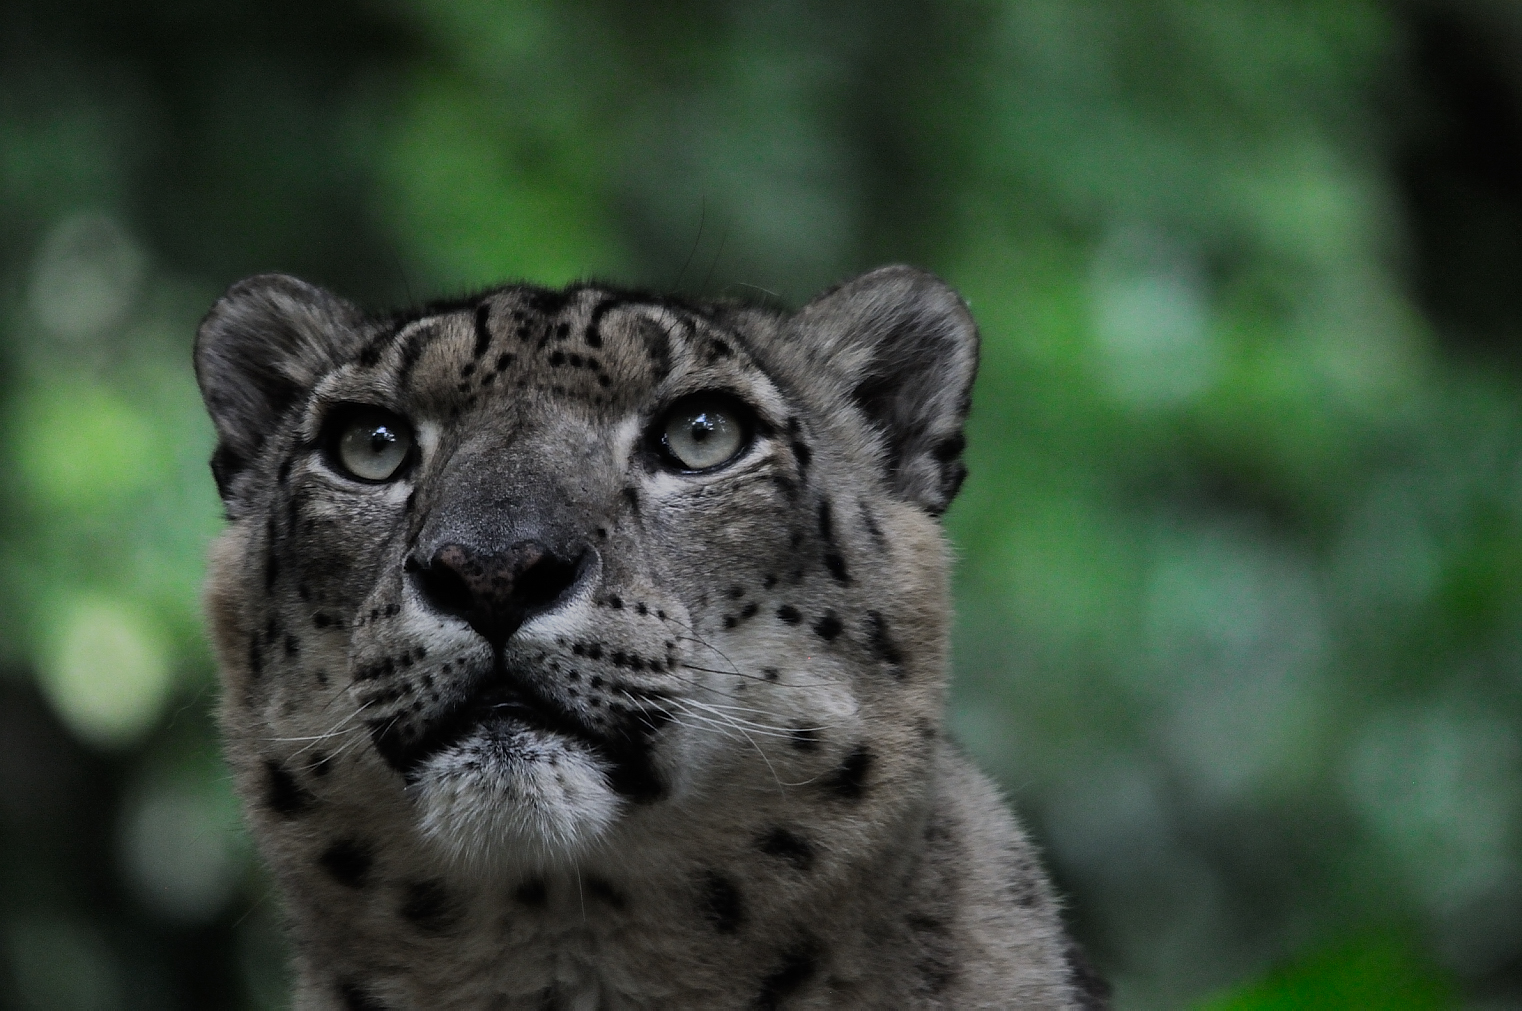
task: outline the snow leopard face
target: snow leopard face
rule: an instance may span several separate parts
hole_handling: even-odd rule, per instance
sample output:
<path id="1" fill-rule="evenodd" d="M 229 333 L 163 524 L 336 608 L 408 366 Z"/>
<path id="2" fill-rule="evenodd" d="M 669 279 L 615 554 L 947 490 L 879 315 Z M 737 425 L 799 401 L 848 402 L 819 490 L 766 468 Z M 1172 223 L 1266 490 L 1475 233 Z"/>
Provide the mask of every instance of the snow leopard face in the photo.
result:
<path id="1" fill-rule="evenodd" d="M 826 294 L 794 315 L 577 284 L 560 291 L 511 285 L 459 302 L 376 318 L 300 280 L 270 274 L 236 284 L 206 318 L 197 341 L 196 368 L 219 439 L 212 466 L 232 525 L 214 552 L 209 601 L 224 678 L 224 724 L 241 791 L 265 846 L 339 884 L 364 882 L 388 851 L 433 854 L 449 866 L 534 867 L 608 848 L 645 853 L 650 833 L 723 833 L 742 807 L 783 860 L 812 861 L 818 845 L 784 826 L 808 819 L 847 824 L 895 802 L 884 785 L 913 782 L 939 724 L 945 645 L 945 563 L 937 519 L 961 483 L 962 428 L 976 357 L 976 333 L 961 301 L 935 278 L 907 268 L 885 268 Z"/>

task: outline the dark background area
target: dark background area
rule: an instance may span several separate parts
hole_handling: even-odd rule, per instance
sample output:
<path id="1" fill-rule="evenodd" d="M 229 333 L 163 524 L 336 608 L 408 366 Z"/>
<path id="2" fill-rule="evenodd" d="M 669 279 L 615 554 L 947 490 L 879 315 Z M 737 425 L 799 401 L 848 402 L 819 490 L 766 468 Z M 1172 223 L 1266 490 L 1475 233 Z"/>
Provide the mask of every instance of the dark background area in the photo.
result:
<path id="1" fill-rule="evenodd" d="M 215 679 L 196 601 L 205 545 L 221 526 L 188 351 L 198 318 L 227 283 L 260 270 L 292 271 L 379 309 L 518 277 L 552 285 L 591 275 L 721 297 L 803 300 L 829 283 L 887 261 L 936 269 L 969 297 L 986 342 L 970 437 L 971 480 L 946 521 L 960 554 L 952 730 L 1020 806 L 1070 898 L 1071 920 L 1128 1007 L 1522 1007 L 1522 7 L 1510 2 L 1222 2 L 489 4 L 410 2 L 5 4 L 0 42 L 0 821 L 0 1005 L 27 1008 L 284 1007 L 278 904 L 241 828 L 214 741 Z"/>

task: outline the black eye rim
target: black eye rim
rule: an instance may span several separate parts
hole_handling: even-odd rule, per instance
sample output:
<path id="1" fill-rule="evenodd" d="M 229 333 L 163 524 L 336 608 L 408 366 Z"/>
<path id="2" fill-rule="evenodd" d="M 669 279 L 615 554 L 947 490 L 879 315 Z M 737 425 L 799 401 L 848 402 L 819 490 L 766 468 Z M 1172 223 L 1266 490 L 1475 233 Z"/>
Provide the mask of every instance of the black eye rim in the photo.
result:
<path id="1" fill-rule="evenodd" d="M 396 412 L 378 405 L 358 403 L 343 403 L 331 409 L 324 420 L 319 438 L 322 456 L 328 468 L 349 481 L 368 486 L 381 486 L 391 484 L 406 476 L 417 462 L 418 444 L 414 427 L 402 416 Z M 340 450 L 340 443 L 345 433 L 353 426 L 367 420 L 381 422 L 396 428 L 405 435 L 408 444 L 406 453 L 396 469 L 385 478 L 373 479 L 356 474 L 344 464 Z"/>
<path id="2" fill-rule="evenodd" d="M 743 400 L 731 392 L 723 390 L 709 390 L 684 395 L 673 401 L 656 414 L 647 434 L 646 441 L 650 452 L 667 470 L 684 475 L 699 475 L 712 473 L 730 466 L 745 455 L 753 444 L 757 428 L 755 411 Z M 734 453 L 722 461 L 706 468 L 691 468 L 681 461 L 670 447 L 666 432 L 672 416 L 679 412 L 708 405 L 721 409 L 736 421 L 741 433 L 740 442 Z"/>

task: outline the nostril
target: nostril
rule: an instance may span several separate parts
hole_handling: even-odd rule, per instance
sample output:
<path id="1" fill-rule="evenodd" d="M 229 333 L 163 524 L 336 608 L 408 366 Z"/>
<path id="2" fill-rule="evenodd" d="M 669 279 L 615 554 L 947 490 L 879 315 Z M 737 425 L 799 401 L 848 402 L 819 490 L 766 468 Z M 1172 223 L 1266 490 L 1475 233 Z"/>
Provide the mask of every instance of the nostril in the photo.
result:
<path id="1" fill-rule="evenodd" d="M 517 542 L 503 552 L 481 552 L 456 542 L 440 546 L 426 564 L 411 558 L 405 566 L 421 596 L 434 611 L 464 620 L 480 634 L 500 647 L 531 615 L 552 608 L 563 599 L 579 579 L 587 555 L 584 551 L 574 559 L 565 559 L 535 541 Z"/>
<path id="2" fill-rule="evenodd" d="M 445 555 L 446 549 L 441 549 L 434 557 L 430 564 L 424 565 L 410 558 L 407 566 L 420 593 L 432 609 L 454 617 L 467 618 L 476 607 L 475 596 L 464 575 L 440 556 Z"/>
<path id="3" fill-rule="evenodd" d="M 543 609 L 557 602 L 576 581 L 580 568 L 580 560 L 568 561 L 549 554 L 541 554 L 538 559 L 517 574 L 514 580 L 514 595 L 526 609 L 533 610 Z"/>

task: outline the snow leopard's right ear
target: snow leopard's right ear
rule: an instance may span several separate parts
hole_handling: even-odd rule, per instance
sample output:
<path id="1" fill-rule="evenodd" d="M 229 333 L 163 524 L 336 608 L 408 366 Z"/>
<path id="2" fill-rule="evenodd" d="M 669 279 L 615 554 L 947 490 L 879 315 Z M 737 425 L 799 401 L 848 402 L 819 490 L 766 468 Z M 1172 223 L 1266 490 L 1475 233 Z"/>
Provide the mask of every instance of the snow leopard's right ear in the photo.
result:
<path id="1" fill-rule="evenodd" d="M 217 301 L 200 325 L 195 343 L 194 362 L 197 379 L 218 440 L 210 465 L 221 496 L 231 514 L 240 495 L 240 478 L 257 457 L 287 409 L 326 372 L 350 355 L 361 338 L 362 313 L 354 305 L 318 287 L 283 274 L 263 274 L 237 282 Z"/>

